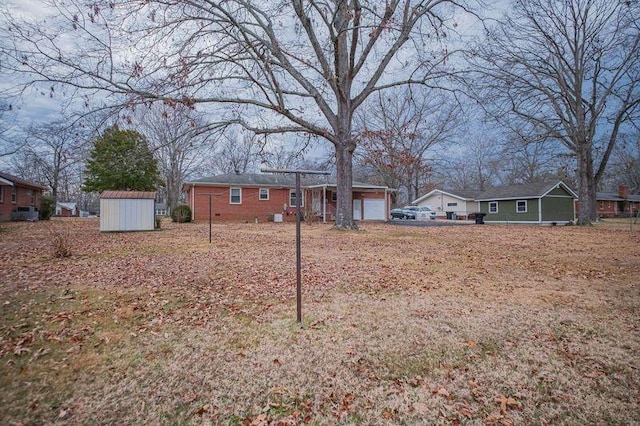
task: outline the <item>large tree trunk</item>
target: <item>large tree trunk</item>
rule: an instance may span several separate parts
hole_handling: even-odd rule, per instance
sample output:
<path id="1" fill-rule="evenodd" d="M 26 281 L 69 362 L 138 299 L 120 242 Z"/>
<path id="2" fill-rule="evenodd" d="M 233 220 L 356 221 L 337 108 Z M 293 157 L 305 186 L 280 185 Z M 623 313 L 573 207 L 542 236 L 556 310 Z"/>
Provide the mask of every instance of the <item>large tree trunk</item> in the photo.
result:
<path id="1" fill-rule="evenodd" d="M 337 199 L 336 220 L 335 227 L 343 229 L 357 229 L 353 216 L 352 175 L 353 153 L 356 146 L 354 142 L 343 142 L 335 145 L 336 154 L 337 184 Z"/>
<path id="2" fill-rule="evenodd" d="M 578 213 L 578 224 L 583 225 L 587 225 L 597 218 L 596 213 L 596 184 L 593 169 L 593 160 L 591 150 L 584 144 L 580 144 L 577 153 L 577 170 L 579 206 Z"/>

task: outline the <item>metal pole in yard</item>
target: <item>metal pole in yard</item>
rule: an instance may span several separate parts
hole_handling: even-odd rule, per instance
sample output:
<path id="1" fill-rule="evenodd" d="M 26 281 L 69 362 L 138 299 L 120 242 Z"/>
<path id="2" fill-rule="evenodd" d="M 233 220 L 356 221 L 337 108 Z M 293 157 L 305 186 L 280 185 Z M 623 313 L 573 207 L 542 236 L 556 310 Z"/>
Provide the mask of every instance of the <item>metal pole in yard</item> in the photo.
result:
<path id="1" fill-rule="evenodd" d="M 301 297 L 302 293 L 301 272 L 301 221 L 302 215 L 301 204 L 302 198 L 301 191 L 300 176 L 304 174 L 328 175 L 330 172 L 311 170 L 291 170 L 273 169 L 265 168 L 260 171 L 264 173 L 289 174 L 295 173 L 296 177 L 296 209 L 297 213 L 296 218 L 296 320 L 302 327 L 302 306 Z"/>
<path id="2" fill-rule="evenodd" d="M 300 171 L 295 171 L 296 181 L 296 208 L 297 212 L 296 223 L 296 303 L 297 321 L 300 325 L 302 323 L 301 290 L 301 214 L 302 216 L 301 206 Z"/>

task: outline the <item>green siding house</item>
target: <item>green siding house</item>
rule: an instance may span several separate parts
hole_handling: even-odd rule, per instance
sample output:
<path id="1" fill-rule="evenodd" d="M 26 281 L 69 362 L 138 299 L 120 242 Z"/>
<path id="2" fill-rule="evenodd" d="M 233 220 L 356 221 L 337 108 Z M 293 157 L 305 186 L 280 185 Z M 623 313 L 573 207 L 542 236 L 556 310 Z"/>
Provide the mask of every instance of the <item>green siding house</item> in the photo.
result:
<path id="1" fill-rule="evenodd" d="M 476 199 L 479 205 L 480 212 L 486 214 L 484 221 L 490 223 L 524 223 L 547 224 L 566 224 L 575 220 L 575 201 L 578 195 L 567 185 L 561 181 L 556 181 L 530 184 L 514 185 L 491 188 L 479 194 Z"/>

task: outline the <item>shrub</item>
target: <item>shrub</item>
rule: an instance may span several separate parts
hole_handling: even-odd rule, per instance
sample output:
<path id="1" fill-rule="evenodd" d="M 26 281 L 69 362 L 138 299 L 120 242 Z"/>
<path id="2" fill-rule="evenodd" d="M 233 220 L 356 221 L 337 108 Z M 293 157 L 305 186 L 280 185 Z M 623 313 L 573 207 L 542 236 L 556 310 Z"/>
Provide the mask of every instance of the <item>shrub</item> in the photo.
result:
<path id="1" fill-rule="evenodd" d="M 302 219 L 306 224 L 310 225 L 314 224 L 313 223 L 317 218 L 311 206 L 305 206 L 302 210 Z"/>
<path id="2" fill-rule="evenodd" d="M 40 220 L 48 220 L 52 217 L 55 212 L 55 201 L 53 197 L 45 195 L 43 195 L 40 202 L 39 217 Z"/>
<path id="3" fill-rule="evenodd" d="M 155 228 L 157 229 L 161 229 L 162 220 L 162 216 L 156 215 L 155 218 Z"/>
<path id="4" fill-rule="evenodd" d="M 174 222 L 180 223 L 191 222 L 191 216 L 192 212 L 189 206 L 184 204 L 182 204 L 175 207 L 171 213 L 171 217 Z"/>
<path id="5" fill-rule="evenodd" d="M 57 258 L 63 258 L 71 256 L 71 244 L 69 234 L 67 230 L 63 231 L 56 229 L 51 229 L 51 241 L 53 252 L 53 256 Z"/>

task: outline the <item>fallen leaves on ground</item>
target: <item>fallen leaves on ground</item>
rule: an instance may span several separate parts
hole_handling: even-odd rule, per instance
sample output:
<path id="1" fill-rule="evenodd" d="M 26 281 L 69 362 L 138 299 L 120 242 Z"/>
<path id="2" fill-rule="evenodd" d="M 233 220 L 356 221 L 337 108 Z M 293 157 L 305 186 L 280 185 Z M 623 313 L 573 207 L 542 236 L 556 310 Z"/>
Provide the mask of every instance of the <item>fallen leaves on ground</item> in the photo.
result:
<path id="1" fill-rule="evenodd" d="M 2 423 L 165 423 L 306 424 L 310 423 L 381 424 L 463 424 L 467 422 L 502 425 L 534 423 L 639 423 L 640 375 L 633 360 L 640 359 L 639 319 L 640 233 L 636 230 L 567 227 L 469 226 L 438 228 L 405 228 L 384 224 L 365 224 L 360 232 L 337 232 L 326 225 L 303 226 L 303 328 L 295 323 L 295 256 L 294 227 L 289 224 L 215 224 L 213 244 L 208 244 L 208 227 L 203 224 L 166 224 L 162 231 L 143 233 L 99 233 L 97 220 L 4 224 L 0 236 L 0 403 L 6 408 Z M 72 255 L 58 258 L 48 242 L 50 226 L 58 227 Z"/>

